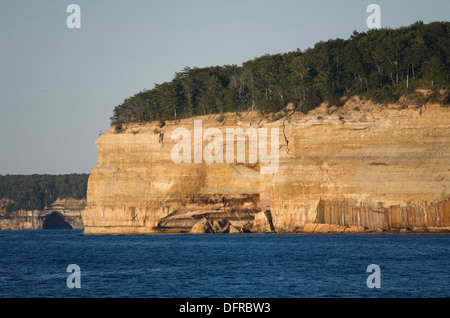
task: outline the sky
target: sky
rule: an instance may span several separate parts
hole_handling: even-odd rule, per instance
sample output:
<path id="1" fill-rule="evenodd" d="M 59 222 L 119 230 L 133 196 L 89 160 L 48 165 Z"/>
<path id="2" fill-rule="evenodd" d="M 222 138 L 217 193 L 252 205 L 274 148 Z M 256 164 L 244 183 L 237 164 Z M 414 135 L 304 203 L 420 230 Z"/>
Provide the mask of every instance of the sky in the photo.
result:
<path id="1" fill-rule="evenodd" d="M 371 0 L 326 0 L 322 1 L 282 0 L 133 0 L 129 1 L 107 0 L 1 0 L 0 5 L 0 175 L 13 174 L 48 174 L 89 173 L 96 164 L 98 151 L 95 142 L 102 131 L 108 131 L 113 108 L 140 91 L 170 80 L 185 67 L 201 67 L 231 64 L 240 65 L 244 62 L 266 54 L 285 53 L 299 49 L 304 50 L 318 42 L 337 38 L 348 39 L 354 30 L 364 32 L 369 30 L 366 20 L 372 14 L 366 11 L 368 4 L 378 4 L 381 10 L 381 27 L 392 28 L 409 25 L 417 22 L 450 21 L 450 0 Z M 71 3 L 80 6 L 80 28 L 68 28 L 66 20 L 73 13 L 66 10 Z"/>

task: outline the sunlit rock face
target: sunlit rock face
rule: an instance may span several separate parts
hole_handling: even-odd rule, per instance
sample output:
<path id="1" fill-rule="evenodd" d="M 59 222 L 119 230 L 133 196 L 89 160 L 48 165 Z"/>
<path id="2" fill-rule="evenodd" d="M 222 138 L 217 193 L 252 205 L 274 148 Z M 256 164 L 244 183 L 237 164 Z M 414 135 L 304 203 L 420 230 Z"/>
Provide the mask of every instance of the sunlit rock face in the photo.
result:
<path id="1" fill-rule="evenodd" d="M 288 109 L 281 114 L 263 117 L 255 113 L 230 114 L 205 116 L 162 123 L 126 124 L 119 133 L 113 126 L 96 141 L 99 151 L 97 164 L 92 170 L 89 178 L 86 209 L 82 212 L 85 234 L 183 233 L 203 232 L 216 233 L 264 232 L 442 231 L 450 230 L 450 108 L 437 105 L 410 107 L 397 105 L 381 106 L 355 99 L 338 108 L 321 107 L 306 115 Z M 258 148 L 257 162 L 248 135 L 234 140 L 234 149 L 238 149 L 238 140 L 245 142 L 245 160 L 238 162 L 239 150 L 233 154 L 233 162 L 227 159 L 227 128 L 239 128 L 246 132 L 253 127 L 258 133 L 258 146 L 263 138 L 260 128 L 267 129 L 267 155 L 277 155 L 277 163 L 261 159 L 260 154 L 265 151 Z M 190 132 L 190 163 L 174 161 L 174 149 L 180 150 L 181 138 L 173 138 L 178 127 Z M 216 151 L 223 151 L 222 162 L 206 162 L 205 155 L 217 156 Z M 210 139 L 206 131 L 211 128 L 222 132 L 222 141 L 217 134 Z M 270 148 L 276 144 L 270 131 L 278 131 L 277 152 Z M 271 165 L 276 168 L 271 174 L 266 168 Z M 201 130 L 194 124 L 201 121 Z"/>

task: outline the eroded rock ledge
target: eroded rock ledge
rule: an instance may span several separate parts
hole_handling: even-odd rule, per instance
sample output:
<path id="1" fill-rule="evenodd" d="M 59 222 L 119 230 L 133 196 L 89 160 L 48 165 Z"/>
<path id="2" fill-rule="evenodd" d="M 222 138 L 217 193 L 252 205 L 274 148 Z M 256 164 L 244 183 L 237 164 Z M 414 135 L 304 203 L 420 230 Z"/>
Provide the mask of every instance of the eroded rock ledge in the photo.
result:
<path id="1" fill-rule="evenodd" d="M 357 99 L 338 109 L 318 108 L 306 116 L 289 110 L 275 121 L 252 113 L 213 115 L 168 122 L 162 127 L 159 122 L 127 125 L 122 132 L 116 133 L 113 126 L 96 141 L 99 151 L 97 165 L 92 169 L 88 184 L 87 205 L 82 214 L 86 234 L 184 233 L 283 232 L 299 233 L 394 232 L 444 232 L 450 230 L 450 108 L 437 105 L 414 107 L 374 105 Z M 171 158 L 171 150 L 178 141 L 170 140 L 173 130 L 180 127 L 193 131 L 194 120 L 202 120 L 202 129 L 219 128 L 225 133 L 226 128 L 279 128 L 279 167 L 277 172 L 269 175 L 260 173 L 261 164 L 238 163 L 174 163 Z"/>

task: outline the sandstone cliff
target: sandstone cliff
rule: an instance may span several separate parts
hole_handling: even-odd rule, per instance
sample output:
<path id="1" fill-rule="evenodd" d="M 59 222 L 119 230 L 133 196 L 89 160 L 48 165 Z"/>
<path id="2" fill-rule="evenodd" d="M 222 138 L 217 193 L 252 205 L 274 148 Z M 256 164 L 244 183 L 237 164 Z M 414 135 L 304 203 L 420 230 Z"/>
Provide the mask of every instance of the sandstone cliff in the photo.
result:
<path id="1" fill-rule="evenodd" d="M 254 113 L 215 115 L 180 120 L 165 123 L 127 124 L 120 133 L 112 127 L 100 136 L 96 143 L 99 150 L 97 165 L 92 169 L 88 184 L 87 205 L 82 214 L 86 234 L 244 232 L 332 232 L 377 231 L 450 231 L 450 108 L 437 105 L 427 105 L 420 107 L 406 107 L 399 105 L 380 106 L 356 99 L 341 107 L 329 109 L 321 107 L 306 115 L 287 109 L 282 115 L 262 117 Z M 245 163 L 186 163 L 174 163 L 170 153 L 178 141 L 171 138 L 174 129 L 182 127 L 194 132 L 194 120 L 201 120 L 203 133 L 207 128 L 218 128 L 225 134 L 227 128 L 279 128 L 279 157 L 278 170 L 271 174 L 261 174 L 262 162 L 249 163 L 249 145 L 245 148 L 246 159 Z M 209 143 L 203 140 L 202 150 Z M 192 162 L 197 154 L 193 151 Z M 191 149 L 196 149 L 193 140 Z"/>
<path id="2" fill-rule="evenodd" d="M 0 215 L 0 230 L 29 230 L 52 229 L 85 229 L 81 215 L 81 211 L 85 208 L 86 200 L 82 199 L 79 200 L 71 198 L 67 198 L 65 199 L 58 199 L 53 202 L 52 205 L 46 208 L 42 211 L 37 210 L 31 211 L 21 210 L 13 212 L 9 215 Z"/>

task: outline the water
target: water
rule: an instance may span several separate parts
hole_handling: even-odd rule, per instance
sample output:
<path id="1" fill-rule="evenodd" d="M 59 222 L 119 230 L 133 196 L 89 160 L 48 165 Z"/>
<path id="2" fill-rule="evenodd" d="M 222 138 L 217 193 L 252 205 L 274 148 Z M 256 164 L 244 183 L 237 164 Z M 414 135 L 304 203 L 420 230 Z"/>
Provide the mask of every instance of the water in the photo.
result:
<path id="1" fill-rule="evenodd" d="M 0 297 L 89 297 L 146 297 L 251 298 L 380 297 L 425 298 L 450 297 L 449 235 L 377 235 L 173 235 L 87 236 L 76 230 L 43 230 L 31 231 L 0 232 Z M 81 270 L 80 278 L 81 288 L 68 288 L 66 282 L 71 272 L 66 272 L 68 264 L 77 264 Z M 366 282 L 370 274 L 366 270 L 369 264 L 380 265 L 380 288 L 368 288 Z"/>

